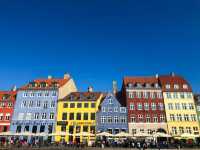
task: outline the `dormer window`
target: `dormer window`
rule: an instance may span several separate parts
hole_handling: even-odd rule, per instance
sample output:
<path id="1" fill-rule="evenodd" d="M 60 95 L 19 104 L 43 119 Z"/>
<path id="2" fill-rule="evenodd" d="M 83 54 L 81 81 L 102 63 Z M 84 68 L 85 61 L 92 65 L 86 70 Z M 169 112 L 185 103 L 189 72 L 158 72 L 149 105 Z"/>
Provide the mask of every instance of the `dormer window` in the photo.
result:
<path id="1" fill-rule="evenodd" d="M 72 95 L 70 95 L 70 100 L 74 100 L 74 96 Z"/>
<path id="2" fill-rule="evenodd" d="M 166 89 L 170 89 L 170 84 L 166 84 Z"/>
<path id="3" fill-rule="evenodd" d="M 157 83 L 155 83 L 154 86 L 155 88 L 159 88 L 159 84 Z"/>
<path id="4" fill-rule="evenodd" d="M 132 88 L 133 84 L 132 86 L 132 83 L 128 83 L 128 88 Z"/>
<path id="5" fill-rule="evenodd" d="M 52 87 L 56 88 L 60 85 L 56 82 L 53 82 L 52 85 Z"/>
<path id="6" fill-rule="evenodd" d="M 37 86 L 38 85 L 34 82 L 30 82 L 29 85 L 30 88 L 33 88 Z"/>
<path id="7" fill-rule="evenodd" d="M 151 87 L 149 83 L 146 83 L 145 86 L 146 88 L 150 88 Z"/>
<path id="8" fill-rule="evenodd" d="M 174 84 L 174 89 L 179 89 L 179 85 L 178 84 Z"/>
<path id="9" fill-rule="evenodd" d="M 188 89 L 188 85 L 187 84 L 183 84 L 183 89 Z"/>
<path id="10" fill-rule="evenodd" d="M 136 83 L 136 87 L 139 88 L 143 87 L 142 86 L 140 83 Z"/>
<path id="11" fill-rule="evenodd" d="M 41 82 L 40 85 L 40 87 L 44 88 L 47 87 L 47 83 L 45 82 Z"/>

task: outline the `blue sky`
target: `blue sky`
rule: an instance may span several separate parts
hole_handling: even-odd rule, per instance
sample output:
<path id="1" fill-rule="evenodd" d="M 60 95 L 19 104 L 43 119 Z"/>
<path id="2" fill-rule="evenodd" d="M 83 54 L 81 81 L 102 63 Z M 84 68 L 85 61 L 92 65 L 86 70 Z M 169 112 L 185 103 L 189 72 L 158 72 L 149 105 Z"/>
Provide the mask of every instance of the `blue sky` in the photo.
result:
<path id="1" fill-rule="evenodd" d="M 125 0 L 99 1 L 91 0 L 81 1 L 71 0 L 43 1 L 35 0 L 11 1 L 0 1 L 0 49 L 1 53 L 0 64 L 1 73 L 0 78 L 0 89 L 8 89 L 14 84 L 20 86 L 35 78 L 48 76 L 49 74 L 58 77 L 62 76 L 66 72 L 70 73 L 81 91 L 86 90 L 89 85 L 93 85 L 95 91 L 110 91 L 112 86 L 112 80 L 117 80 L 120 89 L 123 76 L 166 74 L 172 71 L 185 77 L 192 85 L 195 92 L 200 92 L 200 73 L 199 69 L 200 61 L 200 42 L 200 2 L 197 0 L 168 1 L 152 0 L 131 1 Z"/>

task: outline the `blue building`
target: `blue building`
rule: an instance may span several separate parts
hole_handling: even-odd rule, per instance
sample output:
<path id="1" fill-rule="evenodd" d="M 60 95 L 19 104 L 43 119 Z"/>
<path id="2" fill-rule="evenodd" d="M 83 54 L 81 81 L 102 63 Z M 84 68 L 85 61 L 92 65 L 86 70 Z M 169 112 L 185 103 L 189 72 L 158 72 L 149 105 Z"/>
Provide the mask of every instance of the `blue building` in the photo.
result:
<path id="1" fill-rule="evenodd" d="M 115 94 L 109 93 L 108 93 L 102 101 L 102 102 L 100 105 L 99 110 L 97 114 L 97 131 L 100 132 L 108 132 L 112 134 L 116 134 L 120 132 L 128 132 L 127 115 L 127 111 L 126 107 L 122 106 L 114 95 Z"/>
<path id="2" fill-rule="evenodd" d="M 55 131 L 57 112 L 57 100 L 66 96 L 70 93 L 76 91 L 76 87 L 73 80 L 72 80 L 68 74 L 64 74 L 64 78 L 53 78 L 50 76 L 46 79 L 40 79 L 34 80 L 30 82 L 29 83 L 18 90 L 17 95 L 14 111 L 11 123 L 11 132 L 16 133 L 30 132 L 35 134 L 38 135 L 42 133 L 50 134 Z M 44 136 L 46 137 L 42 139 L 47 139 L 48 136 Z"/>

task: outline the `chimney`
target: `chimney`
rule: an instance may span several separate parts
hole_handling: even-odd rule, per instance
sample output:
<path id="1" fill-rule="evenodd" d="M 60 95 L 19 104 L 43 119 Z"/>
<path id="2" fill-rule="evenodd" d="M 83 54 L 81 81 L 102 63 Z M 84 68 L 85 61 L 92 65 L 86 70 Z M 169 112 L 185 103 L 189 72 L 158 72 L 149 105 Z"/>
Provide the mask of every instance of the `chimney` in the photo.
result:
<path id="1" fill-rule="evenodd" d="M 118 82 L 114 81 L 112 83 L 113 88 L 112 86 L 113 90 L 113 94 L 116 95 L 117 93 L 117 83 Z"/>
<path id="2" fill-rule="evenodd" d="M 52 79 L 52 76 L 50 75 L 48 75 L 48 79 Z"/>
<path id="3" fill-rule="evenodd" d="M 157 78 L 155 79 L 158 79 L 159 75 L 157 73 L 155 77 Z"/>
<path id="4" fill-rule="evenodd" d="M 91 86 L 88 87 L 88 92 L 93 92 L 93 87 Z"/>
<path id="5" fill-rule="evenodd" d="M 14 85 L 11 90 L 12 91 L 16 91 L 17 89 L 16 85 Z"/>
<path id="6" fill-rule="evenodd" d="M 173 77 L 176 75 L 174 74 L 176 73 L 172 72 L 169 74 Z"/>
<path id="7" fill-rule="evenodd" d="M 66 79 L 70 78 L 70 75 L 67 73 L 64 74 L 64 79 Z"/>

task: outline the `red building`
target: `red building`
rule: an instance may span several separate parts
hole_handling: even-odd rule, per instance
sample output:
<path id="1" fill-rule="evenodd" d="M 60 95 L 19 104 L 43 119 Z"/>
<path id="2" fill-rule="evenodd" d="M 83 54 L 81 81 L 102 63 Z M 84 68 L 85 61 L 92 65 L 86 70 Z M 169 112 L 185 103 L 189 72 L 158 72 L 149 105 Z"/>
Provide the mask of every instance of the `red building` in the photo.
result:
<path id="1" fill-rule="evenodd" d="M 10 125 L 11 121 L 14 108 L 16 97 L 16 93 L 18 92 L 14 91 L 0 91 L 0 132 L 5 132 L 9 131 L 10 127 Z"/>
<path id="2" fill-rule="evenodd" d="M 141 133 L 152 134 L 157 131 L 162 131 L 167 132 L 166 115 L 165 116 L 164 102 L 162 94 L 162 89 L 160 84 L 159 83 L 158 76 L 154 76 L 156 77 L 125 77 L 123 81 L 122 92 L 122 94 L 123 100 L 127 107 L 128 113 L 128 119 L 129 133 L 136 134 Z"/>

